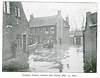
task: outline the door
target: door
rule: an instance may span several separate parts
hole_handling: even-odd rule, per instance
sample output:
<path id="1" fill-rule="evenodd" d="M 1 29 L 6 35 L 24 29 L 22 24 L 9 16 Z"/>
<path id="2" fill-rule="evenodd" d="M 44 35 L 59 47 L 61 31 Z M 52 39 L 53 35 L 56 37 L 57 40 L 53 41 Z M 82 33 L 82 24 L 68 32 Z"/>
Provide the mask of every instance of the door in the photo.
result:
<path id="1" fill-rule="evenodd" d="M 26 34 L 24 34 L 23 37 L 23 52 L 26 52 Z"/>

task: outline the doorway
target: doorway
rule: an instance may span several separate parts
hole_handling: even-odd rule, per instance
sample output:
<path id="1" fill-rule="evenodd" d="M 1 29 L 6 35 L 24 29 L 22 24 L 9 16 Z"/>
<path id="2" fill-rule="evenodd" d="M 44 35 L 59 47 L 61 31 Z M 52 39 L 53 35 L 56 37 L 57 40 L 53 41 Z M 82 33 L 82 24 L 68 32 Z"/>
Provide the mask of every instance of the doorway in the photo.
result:
<path id="1" fill-rule="evenodd" d="M 24 34 L 23 37 L 23 52 L 27 53 L 26 52 L 26 34 Z"/>

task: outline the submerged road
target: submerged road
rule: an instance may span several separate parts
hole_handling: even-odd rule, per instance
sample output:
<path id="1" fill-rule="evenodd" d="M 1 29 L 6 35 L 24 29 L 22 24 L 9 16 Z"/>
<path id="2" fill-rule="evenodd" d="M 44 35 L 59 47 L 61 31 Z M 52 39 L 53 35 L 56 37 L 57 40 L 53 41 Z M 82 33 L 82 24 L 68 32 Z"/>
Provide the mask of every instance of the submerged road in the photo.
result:
<path id="1" fill-rule="evenodd" d="M 75 73 L 79 72 L 79 73 L 83 72 L 83 55 L 82 48 L 78 48 L 73 46 L 74 47 L 70 47 L 67 49 L 62 48 L 54 50 L 50 50 L 46 49 L 36 50 L 36 52 L 30 55 L 29 58 L 29 68 L 31 72 L 45 72 L 54 73 L 61 72 L 66 73 L 70 72 L 71 73 L 75 72 Z"/>

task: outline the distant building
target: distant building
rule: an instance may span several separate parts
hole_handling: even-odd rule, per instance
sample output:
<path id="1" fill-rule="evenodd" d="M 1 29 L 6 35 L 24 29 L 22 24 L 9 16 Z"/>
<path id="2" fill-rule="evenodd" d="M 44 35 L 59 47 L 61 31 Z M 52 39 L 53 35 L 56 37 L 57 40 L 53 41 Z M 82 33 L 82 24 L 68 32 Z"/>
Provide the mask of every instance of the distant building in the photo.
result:
<path id="1" fill-rule="evenodd" d="M 75 31 L 70 31 L 71 41 L 72 39 L 71 43 L 72 41 L 72 45 L 80 47 L 84 46 L 83 45 L 83 32 L 80 30 L 73 30 Z"/>
<path id="2" fill-rule="evenodd" d="M 58 14 L 56 15 L 44 17 L 35 17 L 32 15 L 30 16 L 29 27 L 29 35 L 30 33 L 29 38 L 29 45 L 35 44 L 36 42 L 43 43 L 44 42 L 45 43 L 49 41 L 53 43 L 53 46 L 55 44 L 62 45 L 64 43 L 68 43 L 69 29 L 70 28 L 69 23 L 69 19 L 67 16 L 65 21 L 61 15 L 61 11 L 58 11 Z"/>
<path id="3" fill-rule="evenodd" d="M 75 31 L 74 36 L 74 45 L 78 46 L 82 46 L 83 44 L 83 36 L 82 31 Z"/>
<path id="4" fill-rule="evenodd" d="M 23 52 L 25 52 L 26 54 L 27 50 L 27 34 L 28 24 L 23 8 L 21 2 L 16 2 L 4 1 L 3 4 L 3 49 L 2 56 L 3 60 L 5 60 L 16 57 L 17 55 Z"/>
<path id="5" fill-rule="evenodd" d="M 84 59 L 84 68 L 85 72 L 96 72 L 96 68 L 97 66 L 96 67 L 97 63 L 97 12 L 94 13 L 88 12 L 86 14 L 86 23 L 85 30 L 83 32 L 83 45 Z"/>

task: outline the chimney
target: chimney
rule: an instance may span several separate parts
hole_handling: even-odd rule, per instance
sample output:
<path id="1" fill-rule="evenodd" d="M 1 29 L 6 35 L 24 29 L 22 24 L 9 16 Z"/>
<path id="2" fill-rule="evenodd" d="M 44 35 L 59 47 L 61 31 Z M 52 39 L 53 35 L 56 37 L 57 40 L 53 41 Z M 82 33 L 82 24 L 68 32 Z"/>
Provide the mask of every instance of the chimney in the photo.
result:
<path id="1" fill-rule="evenodd" d="M 61 15 L 61 10 L 58 10 L 58 15 Z"/>
<path id="2" fill-rule="evenodd" d="M 69 17 L 66 17 L 66 23 L 69 24 Z"/>
<path id="3" fill-rule="evenodd" d="M 67 17 L 69 16 L 65 17 L 66 24 L 70 25 L 69 24 L 69 17 Z"/>
<path id="4" fill-rule="evenodd" d="M 30 16 L 30 20 L 33 20 L 34 19 L 34 15 L 32 13 Z"/>

